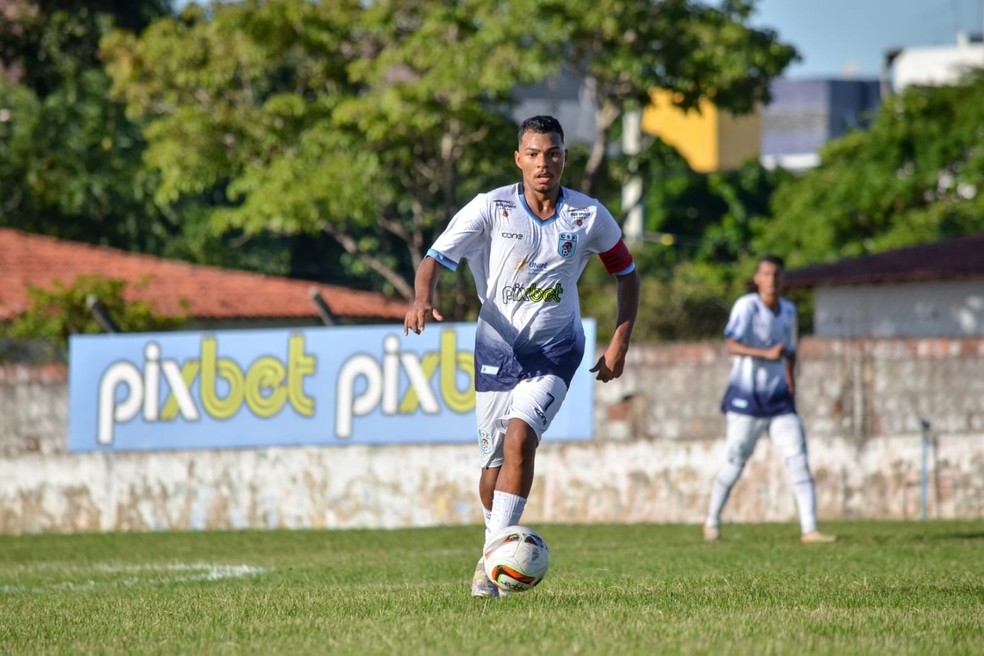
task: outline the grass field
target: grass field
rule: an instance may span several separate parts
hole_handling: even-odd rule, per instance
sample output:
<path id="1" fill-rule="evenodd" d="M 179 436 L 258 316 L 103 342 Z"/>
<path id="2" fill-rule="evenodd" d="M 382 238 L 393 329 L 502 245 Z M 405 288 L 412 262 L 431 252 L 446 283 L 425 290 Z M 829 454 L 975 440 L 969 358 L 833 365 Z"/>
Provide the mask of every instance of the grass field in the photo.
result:
<path id="1" fill-rule="evenodd" d="M 800 545 L 792 524 L 726 525 L 722 543 L 705 544 L 696 525 L 536 525 L 551 547 L 551 571 L 536 590 L 496 600 L 470 599 L 467 588 L 477 555 L 478 527 L 386 531 L 277 531 L 0 536 L 0 654 L 82 653 L 431 654 L 679 654 L 984 654 L 984 521 L 962 521 L 824 523 L 824 529 L 840 535 L 834 545 Z"/>

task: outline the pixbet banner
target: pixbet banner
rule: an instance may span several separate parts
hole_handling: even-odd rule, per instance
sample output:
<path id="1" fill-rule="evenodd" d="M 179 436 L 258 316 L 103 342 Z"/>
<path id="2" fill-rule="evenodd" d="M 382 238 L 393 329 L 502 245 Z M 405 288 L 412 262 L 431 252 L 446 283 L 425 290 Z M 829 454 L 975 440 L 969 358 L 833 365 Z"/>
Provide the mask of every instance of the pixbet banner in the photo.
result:
<path id="1" fill-rule="evenodd" d="M 269 446 L 478 442 L 474 413 L 474 324 L 430 324 L 421 335 L 404 336 L 402 326 L 378 326 L 72 336 L 70 342 L 68 447 L 70 452 L 242 448 Z M 544 439 L 550 440 L 591 439 L 593 432 L 593 380 L 589 373 L 596 333 L 594 320 L 584 320 L 587 353 L 561 409 Z"/>

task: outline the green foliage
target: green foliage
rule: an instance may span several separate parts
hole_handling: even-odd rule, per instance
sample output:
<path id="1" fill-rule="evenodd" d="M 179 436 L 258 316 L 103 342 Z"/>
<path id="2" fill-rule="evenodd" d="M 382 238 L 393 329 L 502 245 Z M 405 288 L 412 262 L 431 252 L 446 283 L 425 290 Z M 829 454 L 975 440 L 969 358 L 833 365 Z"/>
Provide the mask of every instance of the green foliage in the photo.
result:
<path id="1" fill-rule="evenodd" d="M 187 320 L 187 316 L 165 316 L 158 314 L 148 302 L 128 299 L 126 280 L 83 275 L 77 277 L 70 287 L 56 280 L 50 289 L 28 286 L 30 307 L 2 330 L 7 336 L 16 339 L 38 341 L 48 344 L 57 351 L 62 351 L 67 347 L 69 335 L 74 335 L 106 332 L 87 305 L 87 299 L 94 295 L 102 304 L 111 319 L 122 332 L 148 332 L 170 330 L 178 327 Z M 137 290 L 142 289 L 147 281 L 135 286 Z"/>
<path id="2" fill-rule="evenodd" d="M 481 538 L 480 526 L 382 530 L 297 530 L 100 533 L 0 536 L 0 584 L 5 604 L 0 629 L 0 648 L 6 654 L 65 653 L 230 653 L 363 655 L 368 654 L 654 654 L 976 654 L 984 628 L 984 522 L 979 519 L 916 522 L 857 521 L 824 523 L 840 540 L 832 545 L 800 545 L 792 523 L 733 524 L 719 544 L 704 544 L 698 525 L 537 525 L 550 547 L 552 565 L 544 581 L 531 592 L 485 600 L 470 598 L 468 586 Z"/>
<path id="3" fill-rule="evenodd" d="M 706 174 L 694 172 L 678 153 L 658 140 L 641 154 L 639 172 L 646 181 L 646 239 L 630 247 L 643 279 L 639 319 L 633 337 L 642 341 L 682 341 L 720 337 L 733 300 L 749 291 L 748 285 L 759 253 L 752 250 L 751 239 L 770 221 L 769 202 L 774 189 L 792 175 L 782 170 L 768 171 L 756 162 L 749 162 L 736 171 Z M 599 318 L 599 335 L 609 337 L 608 317 L 614 316 L 615 302 L 607 275 L 601 266 L 591 265 L 586 270 L 582 287 L 584 313 Z M 812 322 L 808 315 L 801 313 L 801 328 L 808 330 Z M 810 308 L 809 299 L 800 299 L 804 308 Z M 613 169 L 622 166 L 622 161 L 613 160 Z"/>
<path id="4" fill-rule="evenodd" d="M 638 318 L 633 333 L 633 342 L 683 341 L 696 341 L 720 336 L 727 321 L 732 295 L 727 285 L 710 283 L 696 275 L 678 275 L 667 281 L 655 277 L 646 277 L 642 283 Z M 611 338 L 614 328 L 614 318 L 617 314 L 617 298 L 614 293 L 615 283 L 611 276 L 601 279 L 605 273 L 601 264 L 591 264 L 585 274 L 585 282 L 582 286 L 582 314 L 598 320 L 598 338 L 603 342 Z"/>
<path id="5" fill-rule="evenodd" d="M 170 0 L 91 0 L 84 2 L 77 0 L 20 0 L 6 5 L 0 16 L 0 61 L 8 74 L 12 74 L 19 83 L 30 89 L 42 99 L 91 69 L 100 67 L 99 54 L 99 40 L 112 24 L 132 32 L 138 32 L 153 20 L 170 13 Z"/>
<path id="6" fill-rule="evenodd" d="M 865 132 L 856 131 L 826 145 L 821 152 L 821 166 L 779 186 L 772 201 L 775 218 L 754 237 L 755 249 L 785 252 L 787 264 L 793 267 L 868 254 L 970 233 L 984 229 L 984 194 L 980 188 L 984 173 L 984 74 L 978 72 L 958 85 L 928 88 L 910 87 L 902 94 L 888 99 Z"/>
<path id="7" fill-rule="evenodd" d="M 0 84 L 0 105 L 4 120 L 0 121 L 0 169 L 5 193 L 0 196 L 0 225 L 135 250 L 160 251 L 174 232 L 173 218 L 158 210 L 149 200 L 156 183 L 154 174 L 144 168 L 141 160 L 144 144 L 139 129 L 123 116 L 123 106 L 105 101 L 110 80 L 99 68 L 91 68 L 41 98 L 22 85 Z"/>
<path id="8" fill-rule="evenodd" d="M 769 83 L 799 56 L 791 45 L 780 43 L 774 31 L 751 27 L 748 23 L 756 0 L 732 0 L 712 5 L 683 0 L 664 0 L 660 2 L 625 2 L 621 0 L 554 0 L 538 3 L 539 19 L 557 21 L 571 33 L 562 40 L 565 59 L 593 83 L 597 108 L 595 119 L 597 133 L 580 188 L 587 193 L 596 195 L 606 153 L 616 123 L 627 109 L 638 109 L 648 104 L 654 89 L 671 91 L 674 105 L 686 110 L 696 109 L 701 99 L 710 99 L 718 107 L 740 115 L 769 100 Z M 544 44 L 548 56 L 556 56 L 556 41 Z"/>
<path id="9" fill-rule="evenodd" d="M 140 128 L 125 117 L 123 104 L 106 99 L 111 84 L 98 58 L 99 41 L 115 20 L 135 30 L 166 9 L 166 4 L 154 1 L 129 3 L 95 2 L 47 2 L 23 3 L 0 19 L 0 56 L 9 74 L 0 83 L 0 176 L 3 192 L 0 196 L 0 225 L 127 249 L 161 253 L 178 233 L 176 213 L 154 205 L 151 198 L 158 183 L 156 175 L 145 167 L 142 160 L 145 144 Z"/>
<path id="10" fill-rule="evenodd" d="M 456 211 L 475 194 L 514 180 L 515 126 L 508 113 L 513 88 L 558 72 L 561 61 L 572 61 L 599 83 L 606 114 L 598 137 L 604 141 L 613 122 L 627 104 L 647 98 L 653 85 L 685 90 L 681 104 L 704 92 L 739 110 L 761 98 L 769 80 L 792 59 L 793 49 L 776 44 L 773 34 L 746 28 L 748 3 L 728 3 L 720 10 L 683 2 L 645 3 L 458 0 L 310 2 L 306 0 L 249 1 L 200 7 L 189 5 L 178 19 L 158 21 L 139 36 L 117 32 L 103 43 L 116 96 L 126 102 L 131 116 L 147 122 L 147 162 L 162 178 L 155 197 L 160 204 L 217 191 L 224 196 L 209 218 L 217 235 L 235 229 L 250 237 L 268 231 L 282 235 L 327 234 L 345 251 L 336 263 L 352 277 L 377 279 L 377 288 L 410 297 L 412 275 L 432 239 Z M 586 166 L 597 172 L 600 164 L 589 157 Z M 680 64 L 683 56 L 700 62 Z"/>

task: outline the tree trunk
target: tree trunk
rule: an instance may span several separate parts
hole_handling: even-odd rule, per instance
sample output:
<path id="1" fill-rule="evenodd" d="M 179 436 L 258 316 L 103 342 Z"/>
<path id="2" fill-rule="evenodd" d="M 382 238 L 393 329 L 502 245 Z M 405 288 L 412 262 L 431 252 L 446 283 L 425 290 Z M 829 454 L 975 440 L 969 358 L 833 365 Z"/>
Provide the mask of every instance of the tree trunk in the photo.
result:
<path id="1" fill-rule="evenodd" d="M 609 141 L 609 135 L 611 128 L 620 115 L 621 110 L 605 98 L 596 97 L 598 108 L 596 112 L 596 131 L 590 154 L 585 167 L 584 175 L 580 190 L 591 197 L 595 192 L 605 159 L 607 146 Z"/>

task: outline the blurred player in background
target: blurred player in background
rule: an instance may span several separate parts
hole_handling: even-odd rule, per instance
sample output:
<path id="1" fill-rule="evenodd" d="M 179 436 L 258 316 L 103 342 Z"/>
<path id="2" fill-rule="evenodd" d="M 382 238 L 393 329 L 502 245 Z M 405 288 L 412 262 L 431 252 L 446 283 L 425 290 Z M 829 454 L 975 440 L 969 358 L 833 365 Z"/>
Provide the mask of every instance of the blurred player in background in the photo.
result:
<path id="1" fill-rule="evenodd" d="M 795 383 L 794 376 L 798 331 L 795 305 L 779 296 L 784 268 L 783 259 L 768 255 L 759 259 L 753 280 L 758 292 L 744 295 L 735 302 L 725 329 L 726 347 L 733 360 L 727 388 L 720 407 L 726 416 L 725 460 L 713 482 L 708 514 L 703 527 L 704 538 L 709 541 L 720 540 L 720 514 L 748 459 L 752 455 L 759 437 L 766 431 L 781 452 L 790 473 L 801 526 L 801 542 L 831 542 L 836 539 L 817 530 L 815 485 L 808 464 L 804 427 L 795 407 Z"/>
<path id="2" fill-rule="evenodd" d="M 454 216 L 419 266 L 415 278 L 415 298 L 405 317 L 405 332 L 421 333 L 429 320 L 443 320 L 433 298 L 441 269 L 455 270 L 464 259 L 469 263 L 481 306 L 476 328 L 475 361 L 476 416 L 481 468 L 479 491 L 485 517 L 486 540 L 503 528 L 519 523 L 532 487 L 536 447 L 563 402 L 585 348 L 577 288 L 578 279 L 590 258 L 597 253 L 617 282 L 618 307 L 614 334 L 608 347 L 591 370 L 602 383 L 621 376 L 637 312 L 640 285 L 633 258 L 621 238 L 621 230 L 607 209 L 596 200 L 560 185 L 568 155 L 560 122 L 551 116 L 535 116 L 521 123 L 515 160 L 523 181 L 478 195 Z M 486 575 L 480 558 L 473 577 L 472 596 L 495 597 L 501 593 Z"/>

